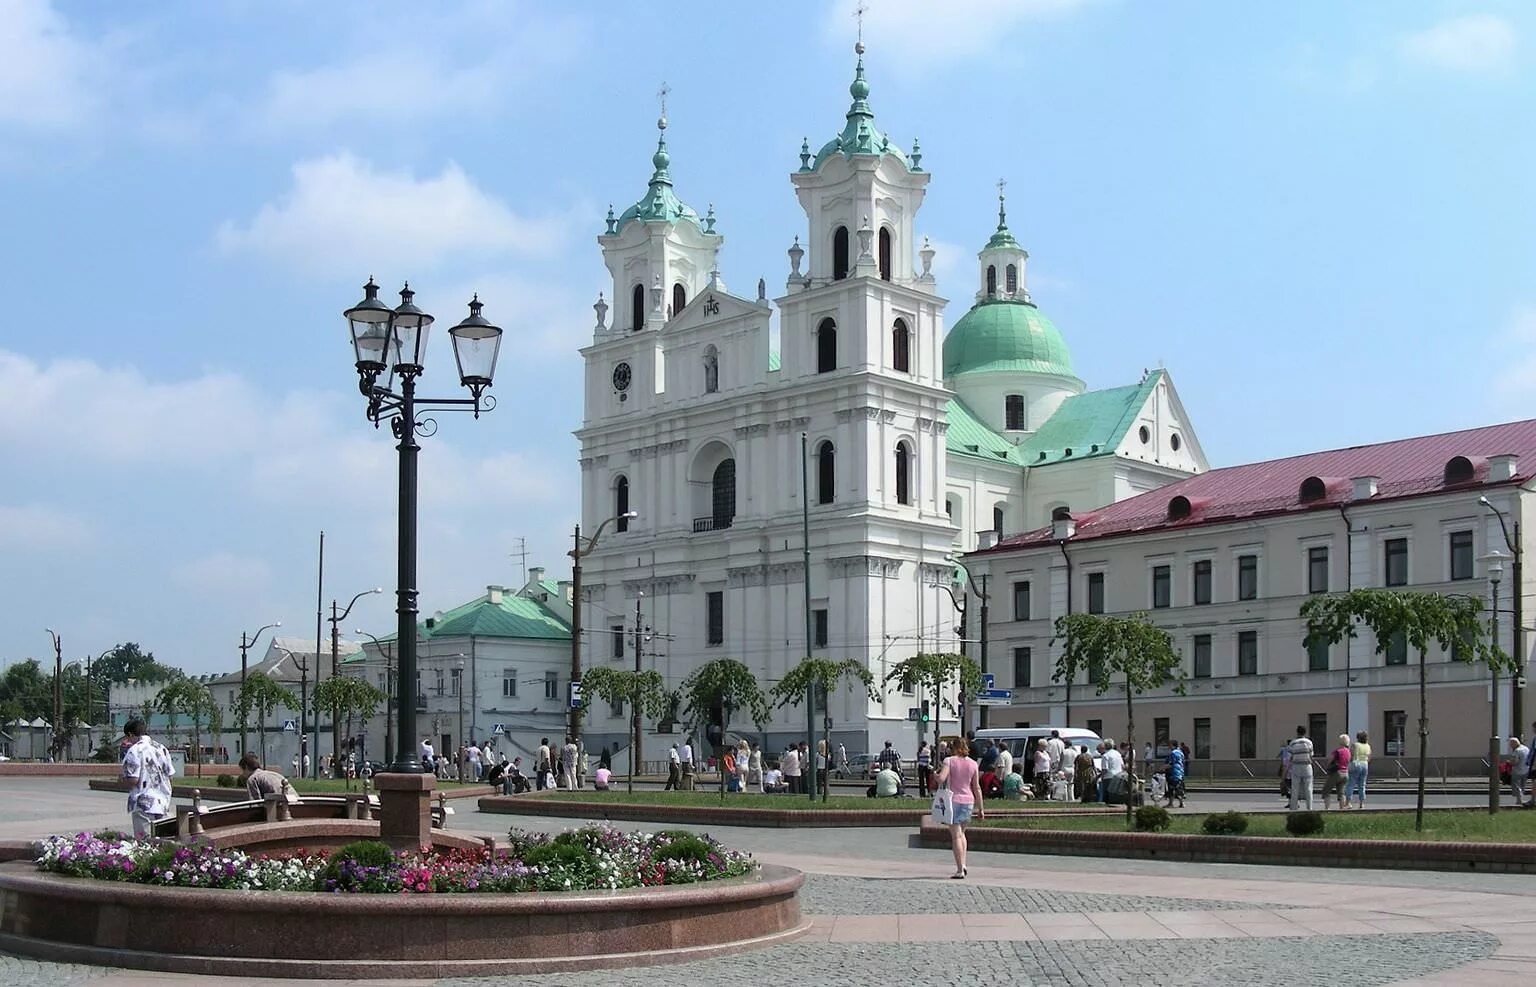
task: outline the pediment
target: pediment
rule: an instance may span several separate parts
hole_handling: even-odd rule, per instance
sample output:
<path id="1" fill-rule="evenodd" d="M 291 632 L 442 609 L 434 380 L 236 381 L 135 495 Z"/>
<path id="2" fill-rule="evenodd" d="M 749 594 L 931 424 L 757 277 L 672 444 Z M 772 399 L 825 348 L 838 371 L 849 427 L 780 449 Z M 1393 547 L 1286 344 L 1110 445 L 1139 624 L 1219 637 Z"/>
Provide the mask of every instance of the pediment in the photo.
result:
<path id="1" fill-rule="evenodd" d="M 674 333 L 707 326 L 721 325 L 738 319 L 755 318 L 766 320 L 769 311 L 753 301 L 746 300 L 722 290 L 706 288 L 688 302 L 681 313 L 674 313 L 672 318 L 664 328 L 663 332 Z"/>

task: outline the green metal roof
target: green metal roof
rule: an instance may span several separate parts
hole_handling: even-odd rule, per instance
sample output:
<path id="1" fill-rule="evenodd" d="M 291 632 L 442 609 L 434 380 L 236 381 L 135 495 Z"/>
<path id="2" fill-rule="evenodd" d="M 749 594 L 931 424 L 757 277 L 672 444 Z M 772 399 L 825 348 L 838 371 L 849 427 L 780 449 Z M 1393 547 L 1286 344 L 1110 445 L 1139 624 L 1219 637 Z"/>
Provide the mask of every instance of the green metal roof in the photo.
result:
<path id="1" fill-rule="evenodd" d="M 1003 436 L 992 430 L 958 397 L 948 402 L 946 409 L 948 428 L 946 435 L 946 447 L 950 455 L 965 455 L 992 461 L 1023 465 L 1015 446 Z"/>
<path id="2" fill-rule="evenodd" d="M 911 169 L 916 170 L 916 161 L 909 162 L 907 156 L 894 145 L 887 136 L 875 126 L 873 112 L 868 101 L 870 88 L 865 76 L 860 45 L 855 77 L 849 88 L 853 100 L 847 113 L 845 126 L 839 134 L 823 146 L 812 161 L 807 146 L 803 145 L 801 156 L 802 162 L 801 171 L 807 172 L 819 169 L 823 162 L 835 154 L 842 154 L 846 159 L 858 155 L 893 155 Z"/>
<path id="3" fill-rule="evenodd" d="M 674 192 L 669 172 L 670 157 L 665 142 L 666 121 L 664 117 L 657 122 L 661 132 L 653 159 L 654 170 L 645 195 L 627 209 L 615 221 L 610 208 L 605 236 L 617 234 L 632 220 L 644 222 L 691 222 L 705 233 L 715 235 L 713 214 L 706 223 L 701 224 L 698 213 L 681 201 Z"/>
<path id="4" fill-rule="evenodd" d="M 1009 248 L 1023 250 L 1006 225 L 1006 218 L 1004 197 L 999 194 L 999 216 L 997 229 L 986 244 L 984 249 Z"/>
<path id="5" fill-rule="evenodd" d="M 560 580 L 547 578 L 539 582 L 540 587 L 546 592 L 552 596 L 559 598 L 562 594 Z"/>
<path id="6" fill-rule="evenodd" d="M 1058 329 L 1032 302 L 1015 299 L 989 299 L 979 303 L 957 321 L 946 336 L 943 345 L 943 372 L 946 379 L 971 372 L 1018 372 L 1074 376 L 1072 362 L 1067 346 Z"/>
<path id="7" fill-rule="evenodd" d="M 769 372 L 777 372 L 781 370 L 781 356 L 778 350 L 770 350 L 768 354 L 767 368 Z"/>
<path id="8" fill-rule="evenodd" d="M 426 640 L 442 637 L 488 637 L 570 641 L 570 626 L 537 601 L 509 590 L 503 592 L 499 604 L 491 603 L 488 594 L 448 611 L 433 619 L 433 626 L 429 628 L 425 620 L 418 624 L 418 639 Z M 396 639 L 397 634 L 379 635 L 380 642 L 388 643 Z M 558 592 L 557 584 L 550 592 Z"/>
<path id="9" fill-rule="evenodd" d="M 1057 410 L 1037 431 L 1018 447 L 1018 453 L 1025 466 L 1043 465 L 1068 459 L 1077 460 L 1113 454 L 1164 373 L 1159 370 L 1150 373 L 1138 384 L 1083 393 L 1067 398 Z"/>

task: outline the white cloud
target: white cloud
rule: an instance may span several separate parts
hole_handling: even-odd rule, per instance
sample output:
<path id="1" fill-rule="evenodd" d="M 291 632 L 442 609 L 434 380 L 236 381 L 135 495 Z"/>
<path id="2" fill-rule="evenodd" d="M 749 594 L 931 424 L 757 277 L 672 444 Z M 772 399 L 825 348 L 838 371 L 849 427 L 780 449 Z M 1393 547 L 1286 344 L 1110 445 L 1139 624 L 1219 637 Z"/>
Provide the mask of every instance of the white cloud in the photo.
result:
<path id="1" fill-rule="evenodd" d="M 0 121 L 48 129 L 68 128 L 84 121 L 95 109 L 96 98 L 86 77 L 99 56 L 90 43 L 74 35 L 64 17 L 53 8 L 49 0 L 9 0 L 0 21 L 0 109 Z"/>
<path id="2" fill-rule="evenodd" d="M 88 544 L 92 536 L 91 527 L 84 519 L 45 505 L 27 505 L 21 506 L 0 504 L 0 549 L 42 551 L 79 548 Z"/>
<path id="3" fill-rule="evenodd" d="M 1028 21 L 1070 14 L 1097 0 L 947 0 L 941 7 L 928 0 L 878 0 L 864 16 L 863 36 L 872 50 L 904 62 L 934 63 L 982 53 L 1002 44 L 1016 27 Z M 836 41 L 851 40 L 855 33 L 853 14 L 859 0 L 833 0 L 824 19 L 825 36 Z"/>
<path id="4" fill-rule="evenodd" d="M 423 270 L 463 254 L 542 254 L 564 243 L 567 234 L 561 221 L 518 216 L 501 201 L 480 189 L 460 167 L 450 161 L 437 176 L 418 177 L 407 171 L 385 171 L 347 152 L 296 163 L 292 168 L 293 186 L 276 201 L 263 206 L 248 223 L 225 222 L 216 233 L 217 247 L 228 253 L 251 252 L 291 265 L 298 271 L 322 277 L 338 273 L 332 266 L 343 262 L 349 270 Z"/>
<path id="5" fill-rule="evenodd" d="M 1506 19 L 1490 14 L 1475 14 L 1447 20 L 1421 31 L 1406 35 L 1398 41 L 1398 52 L 1406 60 L 1441 70 L 1465 73 L 1495 73 L 1508 69 L 1513 63 L 1517 41 L 1516 31 Z"/>

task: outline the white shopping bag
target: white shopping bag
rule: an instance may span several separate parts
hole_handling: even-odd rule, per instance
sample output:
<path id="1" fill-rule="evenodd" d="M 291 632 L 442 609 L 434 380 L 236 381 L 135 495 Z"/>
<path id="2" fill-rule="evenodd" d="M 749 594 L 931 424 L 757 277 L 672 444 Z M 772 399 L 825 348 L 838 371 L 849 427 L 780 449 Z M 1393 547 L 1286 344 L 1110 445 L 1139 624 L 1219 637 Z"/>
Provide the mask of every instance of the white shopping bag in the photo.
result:
<path id="1" fill-rule="evenodd" d="M 953 798 L 952 792 L 945 787 L 934 791 L 932 800 L 931 811 L 932 818 L 937 825 L 951 825 L 954 819 Z"/>

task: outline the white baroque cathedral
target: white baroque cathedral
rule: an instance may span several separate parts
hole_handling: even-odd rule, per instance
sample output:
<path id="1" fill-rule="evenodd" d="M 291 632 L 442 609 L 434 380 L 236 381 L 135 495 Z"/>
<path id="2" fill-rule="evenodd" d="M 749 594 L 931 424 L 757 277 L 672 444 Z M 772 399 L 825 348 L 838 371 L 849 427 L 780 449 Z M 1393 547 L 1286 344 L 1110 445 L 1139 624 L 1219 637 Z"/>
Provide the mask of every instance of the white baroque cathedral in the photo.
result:
<path id="1" fill-rule="evenodd" d="M 617 216 L 611 208 L 598 244 L 612 279 L 611 308 L 600 296 L 593 339 L 585 348 L 585 417 L 580 431 L 583 531 L 633 510 L 639 517 L 613 524 L 583 565 L 584 665 L 632 663 L 636 604 L 644 632 L 642 661 L 675 688 L 701 662 L 728 656 L 745 662 L 767 689 L 806 654 L 865 661 L 879 680 L 894 663 L 922 651 L 979 650 L 961 631 L 960 607 L 977 607 L 952 558 L 995 533 L 1016 533 L 1047 524 L 1056 512 L 1098 507 L 1207 469 L 1202 450 L 1166 371 L 1144 372 L 1138 384 L 1091 392 L 1075 374 L 1065 341 L 1026 290 L 1026 253 L 1009 230 L 1000 196 L 997 228 L 981 249 L 974 303 L 947 334 L 929 246 L 918 247 L 916 220 L 930 179 L 917 144 L 904 153 L 875 125 L 860 47 L 844 128 L 815 154 L 803 143 L 791 181 L 808 224 L 790 249 L 785 295 L 770 301 L 761 280 L 754 298 L 728 292 L 717 271 L 723 238 L 712 209 L 703 217 L 679 199 L 670 176 L 664 117 L 645 195 Z M 887 738 L 909 753 L 917 735 L 907 716 L 920 700 L 897 690 L 876 702 L 850 688 L 828 701 L 834 737 L 852 752 L 878 749 Z M 602 703 L 590 710 L 585 744 L 625 746 L 626 719 Z M 770 751 L 805 735 L 805 709 L 779 709 L 760 735 Z M 678 738 L 651 727 L 643 746 L 649 759 Z M 990 588 L 991 620 L 1008 619 L 1005 589 Z M 802 510 L 808 494 L 810 571 L 803 565 Z M 769 332 L 774 306 L 779 310 L 777 346 Z"/>

